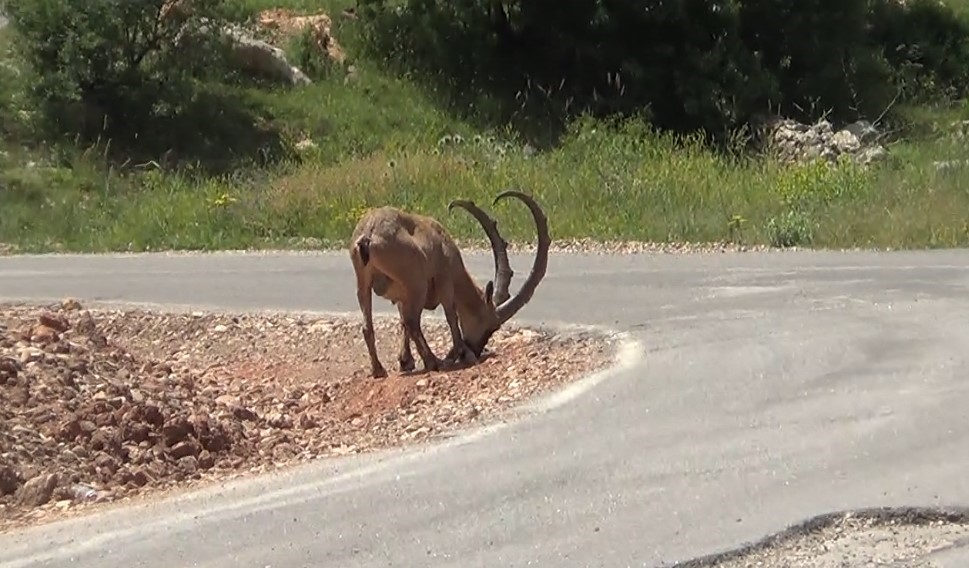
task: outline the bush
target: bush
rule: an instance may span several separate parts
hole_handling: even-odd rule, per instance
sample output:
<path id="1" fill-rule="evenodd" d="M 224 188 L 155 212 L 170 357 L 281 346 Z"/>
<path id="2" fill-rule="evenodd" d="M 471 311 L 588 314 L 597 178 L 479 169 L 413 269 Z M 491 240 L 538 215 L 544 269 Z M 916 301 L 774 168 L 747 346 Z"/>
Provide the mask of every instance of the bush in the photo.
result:
<path id="1" fill-rule="evenodd" d="M 871 18 L 871 36 L 875 44 L 881 47 L 883 54 L 894 70 L 897 84 L 905 89 L 906 99 L 911 102 L 926 102 L 933 99 L 951 99 L 965 97 L 969 88 L 969 22 L 948 4 L 934 0 L 910 0 L 904 3 L 893 0 L 881 0 L 873 3 Z"/>
<path id="2" fill-rule="evenodd" d="M 194 79 L 210 77 L 221 69 L 218 60 L 224 53 L 220 30 L 233 17 L 224 0 L 196 0 L 181 4 L 167 0 L 8 0 L 5 8 L 19 37 L 19 53 L 35 75 L 30 92 L 46 120 L 46 126 L 61 133 L 76 133 L 89 140 L 104 135 L 135 141 L 144 127 L 160 117 L 178 114 L 182 103 L 194 96 Z"/>
<path id="3" fill-rule="evenodd" d="M 814 235 L 815 225 L 803 211 L 790 210 L 781 215 L 770 219 L 767 224 L 766 229 L 768 240 L 771 246 L 785 248 L 810 245 Z"/>
<path id="4" fill-rule="evenodd" d="M 844 202 L 855 198 L 864 193 L 871 186 L 872 173 L 843 154 L 836 163 L 831 163 L 826 160 L 815 160 L 804 163 L 793 164 L 784 168 L 778 175 L 775 184 L 771 187 L 771 191 L 785 207 L 796 210 L 815 210 L 836 202 Z"/>
<path id="5" fill-rule="evenodd" d="M 284 51 L 292 62 L 302 71 L 314 80 L 331 78 L 338 67 L 332 59 L 317 46 L 312 28 L 308 27 L 290 40 Z"/>
<path id="6" fill-rule="evenodd" d="M 715 135 L 726 134 L 763 112 L 776 112 L 806 121 L 825 113 L 834 121 L 876 116 L 891 105 L 899 84 L 915 64 L 922 82 L 966 88 L 968 25 L 935 0 L 918 0 L 904 4 L 895 0 L 679 0 L 661 3 L 638 0 L 359 0 L 369 47 L 403 72 L 422 74 L 454 104 L 509 121 L 536 119 L 545 127 L 550 119 L 561 127 L 576 115 L 645 115 L 657 127 L 682 132 L 702 130 Z"/>
<path id="7" fill-rule="evenodd" d="M 12 49 L 8 40 L 9 32 L 5 30 L 0 30 L 0 138 L 7 140 L 22 139 L 24 128 L 24 101 L 22 96 L 25 83 L 22 71 L 14 62 L 10 54 Z"/>
<path id="8" fill-rule="evenodd" d="M 707 2 L 645 3 L 629 0 L 605 3 L 594 0 L 531 1 L 465 0 L 459 3 L 440 0 L 407 0 L 402 8 L 391 7 L 385 0 L 361 0 L 361 8 L 372 48 L 406 70 L 420 73 L 452 96 L 457 105 L 489 105 L 496 119 L 552 121 L 563 127 L 572 115 L 647 115 L 659 126 L 684 130 L 742 120 L 732 111 L 768 88 L 754 58 L 740 45 L 738 12 L 731 2 L 721 10 L 711 10 Z"/>

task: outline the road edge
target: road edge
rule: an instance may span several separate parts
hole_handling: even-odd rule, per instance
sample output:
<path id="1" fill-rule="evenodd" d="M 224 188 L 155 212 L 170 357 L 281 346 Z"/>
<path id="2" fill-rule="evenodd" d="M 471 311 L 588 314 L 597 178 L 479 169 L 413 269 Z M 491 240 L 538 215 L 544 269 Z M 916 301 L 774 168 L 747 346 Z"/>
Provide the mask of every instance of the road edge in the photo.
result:
<path id="1" fill-rule="evenodd" d="M 16 568 L 68 558 L 78 553 L 153 532 L 186 522 L 199 523 L 204 517 L 214 521 L 236 514 L 283 507 L 326 491 L 340 491 L 339 486 L 401 469 L 405 465 L 423 460 L 432 460 L 437 454 L 474 443 L 535 416 L 546 413 L 570 403 L 609 379 L 630 371 L 644 358 L 642 343 L 630 334 L 599 326 L 551 322 L 542 324 L 521 320 L 516 326 L 548 331 L 556 335 L 590 333 L 602 336 L 611 352 L 608 365 L 510 407 L 486 421 L 450 431 L 446 436 L 432 437 L 419 443 L 385 448 L 350 458 L 329 457 L 271 472 L 184 488 L 180 491 L 114 504 L 82 514 L 0 533 L 0 540 L 8 540 L 0 553 L 0 563 L 6 568 Z M 256 313 L 277 313 L 347 317 L 355 312 L 265 309 L 261 310 L 236 310 L 188 305 L 155 304 L 139 302 L 87 301 L 85 307 L 100 309 L 148 308 L 165 310 L 214 311 Z M 0 304 L 43 305 L 61 300 L 0 298 Z M 77 539 L 77 528 L 97 531 Z M 125 522 L 132 517 L 138 517 L 139 523 Z M 222 502 L 213 505 L 209 500 L 217 498 Z M 38 542 L 47 542 L 42 546 L 31 545 Z"/>

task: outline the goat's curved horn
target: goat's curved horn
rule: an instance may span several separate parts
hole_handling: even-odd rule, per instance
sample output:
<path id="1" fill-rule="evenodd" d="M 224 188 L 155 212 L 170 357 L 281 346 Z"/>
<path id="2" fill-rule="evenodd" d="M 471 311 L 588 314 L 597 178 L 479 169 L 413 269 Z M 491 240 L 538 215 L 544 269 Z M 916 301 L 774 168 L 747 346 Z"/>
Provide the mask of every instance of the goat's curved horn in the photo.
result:
<path id="1" fill-rule="evenodd" d="M 547 267 L 550 238 L 546 215 L 538 204 L 531 196 L 515 190 L 507 190 L 498 195 L 494 200 L 494 204 L 506 197 L 515 197 L 524 203 L 529 208 L 536 226 L 538 243 L 536 257 L 529 275 L 519 291 L 515 296 L 497 306 L 498 321 L 502 324 L 515 315 L 531 299 L 534 292 L 545 275 Z"/>
<path id="2" fill-rule="evenodd" d="M 489 239 L 493 253 L 495 266 L 495 275 L 493 301 L 495 305 L 499 305 L 507 300 L 509 296 L 508 292 L 513 274 L 507 254 L 507 243 L 501 236 L 497 228 L 497 222 L 470 200 L 453 200 L 448 205 L 449 214 L 455 206 L 465 209 L 481 224 Z"/>

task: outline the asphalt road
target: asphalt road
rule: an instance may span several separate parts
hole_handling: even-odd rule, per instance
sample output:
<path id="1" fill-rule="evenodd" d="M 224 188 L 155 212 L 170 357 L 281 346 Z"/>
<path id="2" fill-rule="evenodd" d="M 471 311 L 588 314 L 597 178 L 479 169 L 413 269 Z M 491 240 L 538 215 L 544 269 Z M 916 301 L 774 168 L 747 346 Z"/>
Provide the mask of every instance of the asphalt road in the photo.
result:
<path id="1" fill-rule="evenodd" d="M 0 537 L 0 566 L 178 567 L 417 566 L 661 566 L 741 545 L 814 515 L 855 507 L 969 505 L 969 387 L 965 349 L 969 316 L 969 250 L 919 253 L 787 253 L 695 256 L 552 257 L 547 278 L 519 318 L 532 322 L 582 322 L 630 332 L 623 367 L 545 402 L 523 419 L 414 450 L 325 461 L 289 472 Z M 356 310 L 349 261 L 340 253 L 323 255 L 241 255 L 0 258 L 0 297 L 8 299 L 79 297 L 86 300 L 165 303 L 236 309 Z M 475 254 L 469 261 L 479 279 L 489 275 L 490 259 Z M 531 258 L 513 257 L 520 284 Z"/>

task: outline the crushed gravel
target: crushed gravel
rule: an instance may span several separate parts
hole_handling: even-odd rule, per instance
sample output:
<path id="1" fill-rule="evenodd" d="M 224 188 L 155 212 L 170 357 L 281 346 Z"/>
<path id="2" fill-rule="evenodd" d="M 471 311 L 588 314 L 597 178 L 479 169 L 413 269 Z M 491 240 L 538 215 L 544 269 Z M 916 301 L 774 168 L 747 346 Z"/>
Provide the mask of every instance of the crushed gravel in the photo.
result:
<path id="1" fill-rule="evenodd" d="M 378 350 L 392 376 L 378 380 L 372 379 L 358 319 L 287 314 L 163 313 L 138 309 L 85 309 L 73 299 L 54 306 L 0 305 L 0 531 L 44 521 L 83 508 L 152 492 L 254 473 L 322 457 L 349 454 L 419 442 L 454 429 L 497 418 L 516 403 L 607 365 L 613 354 L 609 338 L 583 333 L 556 335 L 540 330 L 508 326 L 494 335 L 485 358 L 478 365 L 458 370 L 403 375 L 393 371 L 400 339 L 397 318 L 376 318 Z M 433 350 L 443 356 L 449 345 L 445 322 L 427 318 L 423 327 Z"/>
<path id="2" fill-rule="evenodd" d="M 676 564 L 674 568 L 859 568 L 865 567 L 946 568 L 952 566 L 969 566 L 969 510 L 960 509 L 912 508 L 880 508 L 835 513 L 819 516 L 770 536 L 756 543 L 731 551 Z"/>
<path id="3" fill-rule="evenodd" d="M 745 244 L 726 241 L 700 242 L 662 242 L 605 240 L 589 238 L 578 239 L 553 239 L 549 249 L 551 253 L 560 254 L 608 255 L 667 254 L 679 255 L 688 254 L 716 254 L 739 253 L 780 252 L 793 252 L 807 250 L 823 250 L 831 252 L 888 251 L 893 248 L 859 247 L 825 248 L 805 247 L 778 247 L 762 244 Z M 311 237 L 288 240 L 286 249 L 278 249 L 293 253 L 306 252 L 344 250 L 345 243 L 332 243 Z M 454 239 L 464 252 L 491 252 L 490 245 L 487 240 L 477 239 Z M 534 254 L 537 247 L 535 243 L 515 241 L 508 241 L 508 252 L 523 254 Z M 270 247 L 259 250 L 266 253 L 276 249 Z"/>
<path id="4" fill-rule="evenodd" d="M 697 254 L 784 251 L 797 250 L 794 248 L 781 248 L 764 245 L 748 245 L 729 242 L 707 242 L 703 243 L 685 242 L 659 242 L 599 240 L 588 238 L 581 239 L 554 239 L 549 248 L 551 253 L 564 254 L 626 255 L 633 254 Z M 491 252 L 490 244 L 485 240 L 473 239 L 455 239 L 461 250 L 469 252 Z M 537 249 L 536 243 L 509 241 L 508 252 L 524 254 L 534 254 Z M 310 238 L 290 243 L 294 248 L 322 248 L 323 242 Z"/>
<path id="5" fill-rule="evenodd" d="M 556 254 L 610 255 L 663 254 L 681 255 L 686 254 L 712 254 L 809 251 L 820 250 L 831 252 L 885 252 L 895 250 L 890 247 L 853 247 L 831 248 L 803 247 L 778 247 L 761 244 L 743 244 L 725 241 L 711 242 L 661 242 L 600 240 L 589 238 L 576 239 L 556 239 L 551 242 L 550 252 Z M 341 241 L 325 241 L 314 237 L 289 239 L 284 243 L 269 244 L 251 249 L 231 249 L 214 251 L 194 250 L 147 250 L 143 252 L 165 253 L 174 255 L 223 254 L 279 253 L 300 254 L 313 254 L 323 251 L 331 252 L 345 250 L 345 243 Z M 475 239 L 470 240 L 454 239 L 464 252 L 490 252 L 490 246 L 487 241 Z M 507 244 L 509 252 L 519 254 L 535 254 L 536 244 L 511 241 Z M 0 256 L 16 255 L 21 252 L 17 245 L 9 243 L 0 243 Z M 109 254 L 140 254 L 136 251 L 116 251 Z M 62 254 L 55 246 L 55 251 L 48 254 Z"/>
<path id="6" fill-rule="evenodd" d="M 789 252 L 803 249 L 796 247 L 782 248 L 756 244 L 750 245 L 727 242 L 694 243 L 684 242 L 604 241 L 585 238 L 587 239 L 559 239 L 553 240 L 549 249 L 551 253 L 558 254 L 628 255 L 633 254 L 714 254 L 777 251 Z M 234 250 L 218 250 L 218 254 L 226 254 L 287 252 L 292 254 L 345 250 L 345 242 L 328 242 L 314 237 L 289 239 L 283 246 L 269 244 L 254 249 Z M 464 252 L 487 252 L 491 250 L 488 241 L 455 239 Z M 510 241 L 507 250 L 512 253 L 533 254 L 536 249 L 536 244 Z M 20 250 L 17 245 L 9 243 L 0 243 L 0 256 L 20 254 Z M 209 254 L 214 251 L 180 250 L 146 251 L 185 255 L 200 254 Z M 110 254 L 134 253 L 134 251 L 118 251 Z M 853 248 L 839 250 L 875 250 L 873 249 Z M 62 254 L 57 248 L 52 254 Z"/>

